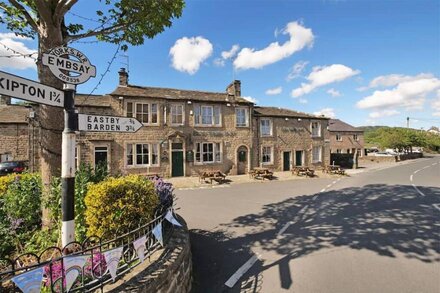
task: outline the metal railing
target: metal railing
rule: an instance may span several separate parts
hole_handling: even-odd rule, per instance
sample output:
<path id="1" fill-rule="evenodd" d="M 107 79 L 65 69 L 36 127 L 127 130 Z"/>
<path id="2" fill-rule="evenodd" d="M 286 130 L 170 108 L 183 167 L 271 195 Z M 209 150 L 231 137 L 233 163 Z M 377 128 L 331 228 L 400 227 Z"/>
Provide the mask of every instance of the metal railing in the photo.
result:
<path id="1" fill-rule="evenodd" d="M 141 263 L 137 254 L 133 246 L 133 242 L 143 236 L 146 236 L 145 260 L 149 259 L 152 254 L 162 247 L 151 231 L 161 222 L 162 224 L 162 234 L 164 247 L 173 233 L 173 225 L 166 221 L 164 217 L 171 207 L 161 207 L 156 211 L 154 219 L 140 226 L 109 241 L 104 241 L 100 238 L 96 236 L 90 236 L 83 243 L 76 242 L 72 242 L 61 248 L 53 246 L 47 248 L 39 254 L 31 253 L 22 254 L 13 259 L 0 259 L 0 292 L 21 292 L 14 282 L 11 279 L 25 272 L 38 268 L 43 267 L 44 269 L 42 292 L 66 292 L 66 273 L 64 270 L 64 259 L 67 257 L 78 256 L 82 255 L 87 256 L 87 261 L 75 281 L 69 292 L 89 292 L 99 290 L 103 291 L 103 286 L 113 281 L 104 258 L 103 253 L 114 248 L 123 247 L 123 251 L 118 265 L 117 272 L 118 277 L 124 275 L 135 267 Z"/>

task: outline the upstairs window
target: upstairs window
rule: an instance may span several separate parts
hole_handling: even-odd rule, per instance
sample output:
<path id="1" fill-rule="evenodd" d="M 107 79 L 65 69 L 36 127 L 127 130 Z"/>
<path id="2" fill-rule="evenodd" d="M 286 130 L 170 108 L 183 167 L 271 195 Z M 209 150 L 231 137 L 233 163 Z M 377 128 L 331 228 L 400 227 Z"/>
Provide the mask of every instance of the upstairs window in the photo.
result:
<path id="1" fill-rule="evenodd" d="M 171 105 L 171 124 L 176 125 L 183 125 L 183 105 L 179 105 L 175 104 L 176 105 Z"/>
<path id="2" fill-rule="evenodd" d="M 236 108 L 235 112 L 236 114 L 236 127 L 247 127 L 249 126 L 248 109 L 246 108 Z"/>
<path id="3" fill-rule="evenodd" d="M 321 124 L 318 122 L 312 122 L 311 125 L 311 129 L 312 137 L 320 137 L 321 135 Z"/>
<path id="4" fill-rule="evenodd" d="M 353 138 L 355 141 L 359 141 L 358 135 L 356 133 L 355 135 L 354 133 Z"/>
<path id="5" fill-rule="evenodd" d="M 342 141 L 342 137 L 338 132 L 336 135 L 336 141 Z"/>
<path id="6" fill-rule="evenodd" d="M 269 119 L 261 119 L 260 122 L 260 126 L 261 136 L 272 136 L 272 121 Z"/>
<path id="7" fill-rule="evenodd" d="M 196 126 L 221 126 L 221 110 L 220 106 L 207 106 L 195 105 L 194 108 L 194 121 Z"/>
<path id="8" fill-rule="evenodd" d="M 135 118 L 140 122 L 144 124 L 157 124 L 158 122 L 158 104 L 154 103 L 150 104 L 151 103 L 141 103 L 127 102 L 126 107 L 126 116 Z"/>

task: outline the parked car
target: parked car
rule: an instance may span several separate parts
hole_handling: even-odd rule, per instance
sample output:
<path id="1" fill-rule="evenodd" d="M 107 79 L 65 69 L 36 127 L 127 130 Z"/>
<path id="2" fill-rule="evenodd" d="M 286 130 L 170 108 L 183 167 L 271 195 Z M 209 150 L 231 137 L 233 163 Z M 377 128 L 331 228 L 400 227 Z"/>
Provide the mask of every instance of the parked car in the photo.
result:
<path id="1" fill-rule="evenodd" d="M 0 163 L 0 176 L 5 175 L 12 173 L 21 173 L 27 169 L 27 165 L 25 161 L 6 161 L 8 162 L 4 162 Z"/>

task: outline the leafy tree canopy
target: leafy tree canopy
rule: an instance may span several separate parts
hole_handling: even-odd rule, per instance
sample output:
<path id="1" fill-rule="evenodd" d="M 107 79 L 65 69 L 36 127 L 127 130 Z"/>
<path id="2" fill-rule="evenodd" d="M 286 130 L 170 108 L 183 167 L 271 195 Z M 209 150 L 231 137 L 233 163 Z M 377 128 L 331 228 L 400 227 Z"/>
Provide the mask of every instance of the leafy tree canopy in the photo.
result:
<path id="1" fill-rule="evenodd" d="M 88 37 L 95 37 L 99 40 L 117 44 L 124 43 L 133 45 L 140 45 L 144 43 L 144 37 L 152 38 L 172 25 L 172 19 L 180 17 L 184 6 L 184 0 L 122 0 L 118 1 L 104 0 L 99 0 L 101 9 L 96 11 L 95 21 L 98 25 L 94 28 L 87 28 L 81 23 L 65 23 L 65 16 L 79 0 L 10 0 L 8 1 L 0 1 L 0 8 L 3 12 L 0 17 L 0 23 L 5 24 L 8 29 L 21 36 L 34 38 L 38 36 L 47 38 L 50 34 L 50 28 L 56 28 L 61 29 L 62 37 L 65 43 Z M 124 45 L 121 49 L 126 50 L 128 46 Z"/>

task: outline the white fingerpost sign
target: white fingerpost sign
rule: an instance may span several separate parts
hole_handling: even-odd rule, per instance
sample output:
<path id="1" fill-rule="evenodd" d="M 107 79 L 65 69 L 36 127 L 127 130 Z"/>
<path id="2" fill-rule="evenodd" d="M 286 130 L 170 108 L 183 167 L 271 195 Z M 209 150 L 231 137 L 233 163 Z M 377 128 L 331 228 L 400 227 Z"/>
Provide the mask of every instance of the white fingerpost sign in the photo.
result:
<path id="1" fill-rule="evenodd" d="M 135 132 L 139 130 L 142 126 L 141 122 L 134 118 L 113 116 L 104 116 L 84 114 L 78 114 L 78 130 L 82 131 L 101 132 Z"/>
<path id="2" fill-rule="evenodd" d="M 44 53 L 42 57 L 42 63 L 47 66 L 56 77 L 66 83 L 75 84 L 81 84 L 86 82 L 90 78 L 96 76 L 96 67 L 92 65 L 87 57 L 83 53 L 76 49 L 69 47 L 56 47 L 48 53 Z"/>
<path id="3" fill-rule="evenodd" d="M 41 84 L 37 82 L 20 77 L 7 73 L 0 71 L 0 94 L 36 103 L 59 107 L 64 107 L 64 92 L 52 87 Z"/>

